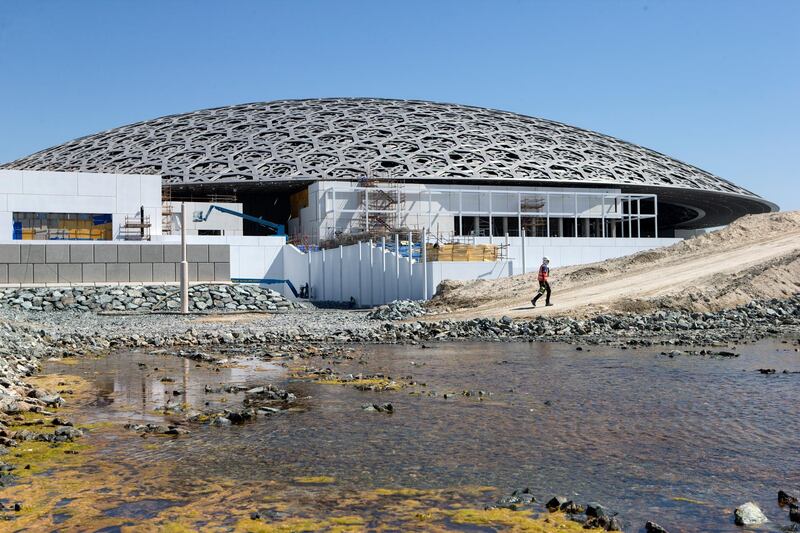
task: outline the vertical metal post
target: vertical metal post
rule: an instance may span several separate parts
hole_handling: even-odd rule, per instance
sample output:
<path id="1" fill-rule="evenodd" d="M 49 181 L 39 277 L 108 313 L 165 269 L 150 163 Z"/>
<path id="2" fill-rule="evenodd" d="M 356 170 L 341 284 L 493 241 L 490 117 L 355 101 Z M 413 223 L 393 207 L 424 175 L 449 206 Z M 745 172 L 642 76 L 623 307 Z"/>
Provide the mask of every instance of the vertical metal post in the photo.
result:
<path id="1" fill-rule="evenodd" d="M 577 193 L 573 193 L 574 199 L 574 221 L 575 233 L 575 237 L 578 237 L 578 197 Z"/>
<path id="2" fill-rule="evenodd" d="M 522 226 L 522 222 L 521 199 L 521 193 L 517 193 L 518 206 L 517 210 L 518 226 L 518 236 L 522 238 L 524 231 Z"/>
<path id="3" fill-rule="evenodd" d="M 382 290 L 381 304 L 387 303 L 386 300 L 386 240 L 385 236 L 381 236 L 381 241 L 382 270 L 381 282 Z"/>
<path id="4" fill-rule="evenodd" d="M 181 302 L 181 313 L 186 314 L 189 312 L 189 298 L 188 294 L 189 280 L 189 272 L 187 254 L 186 231 L 187 218 L 186 214 L 187 208 L 185 202 L 181 202 L 181 267 L 180 280 Z"/>
<path id="5" fill-rule="evenodd" d="M 311 252 L 309 248 L 306 249 L 308 268 L 307 292 L 307 298 L 310 302 L 311 298 L 311 290 L 312 268 L 312 257 Z"/>
<path id="6" fill-rule="evenodd" d="M 374 290 L 374 247 L 373 240 L 371 239 L 369 240 L 370 268 L 370 289 L 369 293 L 370 297 L 370 306 L 375 305 Z"/>
<path id="7" fill-rule="evenodd" d="M 628 195 L 627 198 L 628 226 L 628 238 L 632 238 L 632 200 L 630 195 Z"/>
<path id="8" fill-rule="evenodd" d="M 658 238 L 658 209 L 657 196 L 653 194 L 654 208 L 654 222 L 655 234 L 655 238 Z"/>
<path id="9" fill-rule="evenodd" d="M 400 285 L 401 287 L 400 278 L 400 242 L 399 233 L 395 233 L 395 245 L 396 279 L 396 295 L 395 299 L 400 301 Z"/>
<path id="10" fill-rule="evenodd" d="M 364 188 L 366 189 L 363 189 L 365 193 L 365 210 L 366 216 L 365 231 L 369 232 L 370 231 L 369 220 L 369 189 Z"/>
<path id="11" fill-rule="evenodd" d="M 463 212 L 462 191 L 459 191 L 458 195 L 459 203 L 459 236 L 463 236 Z"/>
<path id="12" fill-rule="evenodd" d="M 323 301 L 327 301 L 326 286 L 326 251 L 323 247 L 321 259 L 322 263 L 322 290 L 321 292 L 322 294 L 320 299 Z"/>
<path id="13" fill-rule="evenodd" d="M 545 193 L 546 215 L 546 235 L 549 239 L 550 235 L 550 197 L 549 193 Z"/>
<path id="14" fill-rule="evenodd" d="M 603 194 L 601 198 L 601 202 L 602 224 L 602 237 L 605 238 L 606 234 L 605 208 L 605 194 Z"/>
<path id="15" fill-rule="evenodd" d="M 333 233 L 330 237 L 335 238 L 336 234 L 336 220 L 337 216 L 336 209 L 336 191 L 335 186 L 331 186 L 332 196 L 332 205 L 333 227 Z"/>
<path id="16" fill-rule="evenodd" d="M 522 266 L 523 274 L 527 273 L 526 266 L 526 261 L 525 240 L 525 233 L 524 230 L 521 234 L 521 242 L 522 262 Z"/>
<path id="17" fill-rule="evenodd" d="M 427 226 L 429 229 L 432 225 L 432 220 L 431 216 L 432 216 L 431 210 L 432 202 L 432 193 L 429 189 L 428 192 L 428 216 L 427 214 L 428 221 Z"/>
<path id="18" fill-rule="evenodd" d="M 341 244 L 339 247 L 339 267 L 340 271 L 339 282 L 339 290 L 340 302 L 344 301 L 343 283 L 344 277 L 344 266 L 343 247 Z"/>
<path id="19" fill-rule="evenodd" d="M 364 305 L 363 292 L 362 272 L 363 270 L 363 257 L 362 248 L 363 244 L 361 240 L 358 243 L 358 267 L 359 301 L 359 306 Z"/>
<path id="20" fill-rule="evenodd" d="M 641 238 L 641 199 L 637 198 L 636 202 L 637 206 L 637 238 Z"/>
<path id="21" fill-rule="evenodd" d="M 409 300 L 413 300 L 413 234 L 410 230 L 408 233 L 408 249 L 409 271 Z"/>
<path id="22" fill-rule="evenodd" d="M 489 231 L 489 244 L 493 244 L 493 229 L 492 196 L 492 192 L 493 191 L 489 190 L 488 195 L 488 209 Z"/>
<path id="23" fill-rule="evenodd" d="M 421 251 L 422 260 L 423 278 L 423 300 L 428 300 L 428 290 L 427 283 L 428 279 L 427 272 L 427 229 L 423 228 L 422 232 Z"/>

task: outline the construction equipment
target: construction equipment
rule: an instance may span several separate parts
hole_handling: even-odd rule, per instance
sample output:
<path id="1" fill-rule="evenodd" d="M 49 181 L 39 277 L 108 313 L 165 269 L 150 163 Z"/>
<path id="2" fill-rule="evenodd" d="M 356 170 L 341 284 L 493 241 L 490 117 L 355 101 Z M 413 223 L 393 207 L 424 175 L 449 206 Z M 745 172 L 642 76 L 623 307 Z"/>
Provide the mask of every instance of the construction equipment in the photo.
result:
<path id="1" fill-rule="evenodd" d="M 208 209 L 205 215 L 200 211 L 194 213 L 193 218 L 193 222 L 206 222 L 212 211 L 216 210 L 226 214 L 230 214 L 269 228 L 275 231 L 276 236 L 286 236 L 285 225 L 274 223 L 255 216 L 249 215 L 216 205 L 211 205 Z"/>

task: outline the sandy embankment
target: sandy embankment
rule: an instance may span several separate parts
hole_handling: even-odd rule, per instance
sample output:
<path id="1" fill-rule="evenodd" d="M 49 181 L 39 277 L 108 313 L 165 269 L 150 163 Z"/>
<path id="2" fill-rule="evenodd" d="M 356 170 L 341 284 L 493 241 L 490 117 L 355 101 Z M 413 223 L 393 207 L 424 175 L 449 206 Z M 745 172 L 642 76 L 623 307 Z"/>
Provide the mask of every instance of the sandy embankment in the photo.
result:
<path id="1" fill-rule="evenodd" d="M 553 307 L 532 309 L 529 301 L 538 286 L 535 273 L 501 279 L 443 283 L 429 306 L 446 312 L 429 319 L 513 316 L 517 318 L 529 318 L 544 314 L 589 315 L 608 311 L 645 312 L 657 309 L 674 308 L 696 311 L 715 311 L 740 305 L 756 298 L 784 298 L 800 292 L 800 211 L 744 216 L 722 230 L 678 243 L 672 246 L 596 263 L 562 268 L 552 264 Z"/>

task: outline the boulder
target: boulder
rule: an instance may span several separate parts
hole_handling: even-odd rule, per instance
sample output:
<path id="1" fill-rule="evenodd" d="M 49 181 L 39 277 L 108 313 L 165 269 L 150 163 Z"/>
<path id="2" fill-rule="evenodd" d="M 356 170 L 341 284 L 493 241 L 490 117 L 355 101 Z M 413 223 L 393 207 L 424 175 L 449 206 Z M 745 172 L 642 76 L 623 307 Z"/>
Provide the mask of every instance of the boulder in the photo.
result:
<path id="1" fill-rule="evenodd" d="M 734 520 L 736 524 L 741 526 L 750 525 L 756 525 L 768 522 L 767 518 L 759 507 L 754 502 L 747 502 L 737 507 L 734 513 Z"/>
<path id="2" fill-rule="evenodd" d="M 553 511 L 560 510 L 562 506 L 569 502 L 567 498 L 563 496 L 555 496 L 546 502 L 545 506 L 549 511 Z"/>

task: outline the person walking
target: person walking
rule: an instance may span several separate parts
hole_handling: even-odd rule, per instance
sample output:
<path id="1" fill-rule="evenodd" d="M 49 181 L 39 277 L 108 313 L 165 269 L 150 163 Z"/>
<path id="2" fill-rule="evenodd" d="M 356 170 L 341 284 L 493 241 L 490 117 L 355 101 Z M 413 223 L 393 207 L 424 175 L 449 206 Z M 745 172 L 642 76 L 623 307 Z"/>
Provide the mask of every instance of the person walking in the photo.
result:
<path id="1" fill-rule="evenodd" d="M 539 287 L 537 295 L 531 300 L 532 306 L 535 307 L 538 300 L 542 295 L 546 293 L 546 306 L 550 306 L 554 305 L 550 302 L 551 292 L 551 288 L 548 280 L 549 276 L 549 257 L 543 257 L 542 264 L 539 269 L 537 278 L 539 283 Z"/>

